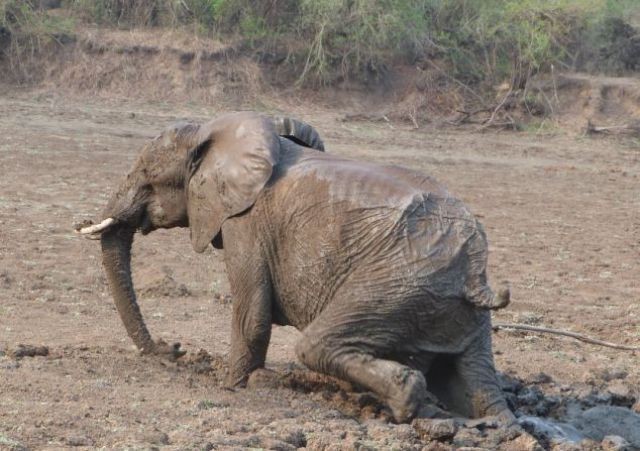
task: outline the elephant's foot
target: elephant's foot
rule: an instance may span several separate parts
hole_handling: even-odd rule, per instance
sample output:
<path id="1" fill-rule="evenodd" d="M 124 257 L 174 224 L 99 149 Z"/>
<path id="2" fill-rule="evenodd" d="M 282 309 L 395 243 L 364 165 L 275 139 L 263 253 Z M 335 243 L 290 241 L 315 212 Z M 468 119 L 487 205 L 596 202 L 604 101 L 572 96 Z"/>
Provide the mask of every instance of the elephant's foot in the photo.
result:
<path id="1" fill-rule="evenodd" d="M 391 408 L 395 422 L 402 423 L 411 420 L 416 414 L 426 398 L 426 382 L 424 376 L 420 372 L 405 367 L 400 369 L 393 375 L 388 395 L 386 399 L 387 404 Z"/>
<path id="2" fill-rule="evenodd" d="M 175 361 L 185 355 L 188 351 L 183 350 L 180 343 L 174 343 L 170 345 L 160 338 L 159 340 L 155 341 L 151 347 L 142 351 L 142 354 L 153 355 L 159 356 L 167 359 L 171 361 Z"/>

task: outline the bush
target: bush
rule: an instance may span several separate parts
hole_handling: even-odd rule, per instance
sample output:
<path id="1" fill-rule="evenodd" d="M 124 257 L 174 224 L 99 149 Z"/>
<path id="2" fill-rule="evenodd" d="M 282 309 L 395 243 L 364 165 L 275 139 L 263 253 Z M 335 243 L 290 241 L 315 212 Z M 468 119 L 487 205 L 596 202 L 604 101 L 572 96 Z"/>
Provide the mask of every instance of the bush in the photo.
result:
<path id="1" fill-rule="evenodd" d="M 28 67 L 37 53 L 45 46 L 52 43 L 59 42 L 72 30 L 72 20 L 48 15 L 45 11 L 39 8 L 40 2 L 36 1 L 16 0 L 0 0 L 0 59 L 8 60 L 10 69 L 21 74 L 22 79 L 29 80 L 31 76 Z"/>
<path id="2" fill-rule="evenodd" d="M 616 46 L 616 33 L 606 33 L 607 25 L 611 20 L 620 20 L 633 10 L 640 10 L 640 4 L 621 0 L 487 0 L 480 2 L 461 0 L 433 0 L 432 5 L 432 26 L 436 33 L 434 40 L 441 48 L 441 56 L 450 62 L 456 76 L 469 82 L 510 80 L 513 87 L 521 87 L 535 73 L 548 70 L 553 64 L 572 69 L 581 69 L 589 56 L 591 60 L 599 58 L 598 49 Z"/>
<path id="3" fill-rule="evenodd" d="M 628 63 L 616 64 L 619 59 L 634 61 L 635 47 L 629 41 L 637 42 L 638 31 L 625 21 L 634 12 L 640 15 L 640 3 L 635 0 L 272 0 L 268 2 L 253 0 L 212 0 L 214 21 L 219 32 L 241 34 L 254 48 L 280 41 L 305 44 L 290 46 L 289 62 L 297 67 L 300 82 L 329 83 L 348 77 L 355 77 L 362 81 L 374 80 L 384 76 L 389 66 L 397 61 L 412 62 L 421 59 L 436 58 L 446 61 L 453 76 L 468 84 L 509 81 L 514 89 L 521 88 L 532 75 L 549 70 L 552 65 L 575 69 L 584 68 L 589 61 L 595 68 L 607 59 L 607 68 L 634 68 Z M 620 22 L 628 26 L 621 39 Z M 621 46 L 625 50 L 610 52 Z"/>
<path id="4" fill-rule="evenodd" d="M 464 83 L 490 85 L 508 81 L 513 89 L 522 88 L 534 73 L 549 71 L 552 66 L 573 69 L 603 70 L 613 73 L 638 70 L 640 47 L 638 27 L 640 23 L 640 2 L 636 0 L 268 0 L 64 0 L 63 4 L 82 20 L 104 25 L 124 28 L 162 26 L 166 27 L 191 26 L 199 33 L 232 36 L 244 42 L 244 47 L 264 55 L 275 49 L 296 72 L 299 83 L 328 84 L 350 78 L 365 82 L 383 79 L 392 65 L 398 62 L 411 63 L 437 59 L 449 74 Z M 35 49 L 62 25 L 32 6 L 44 0 L 0 0 L 0 46 L 10 35 L 12 44 L 24 49 Z"/>

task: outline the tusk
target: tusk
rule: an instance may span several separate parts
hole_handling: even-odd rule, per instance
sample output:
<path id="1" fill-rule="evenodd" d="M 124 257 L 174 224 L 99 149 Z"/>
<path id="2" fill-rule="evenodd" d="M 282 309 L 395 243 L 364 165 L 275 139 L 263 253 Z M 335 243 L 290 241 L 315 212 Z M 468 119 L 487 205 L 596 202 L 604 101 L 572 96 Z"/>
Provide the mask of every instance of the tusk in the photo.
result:
<path id="1" fill-rule="evenodd" d="M 100 223 L 82 228 L 77 232 L 84 235 L 87 234 L 94 234 L 99 233 L 103 231 L 115 223 L 115 219 L 111 218 L 107 218 Z"/>

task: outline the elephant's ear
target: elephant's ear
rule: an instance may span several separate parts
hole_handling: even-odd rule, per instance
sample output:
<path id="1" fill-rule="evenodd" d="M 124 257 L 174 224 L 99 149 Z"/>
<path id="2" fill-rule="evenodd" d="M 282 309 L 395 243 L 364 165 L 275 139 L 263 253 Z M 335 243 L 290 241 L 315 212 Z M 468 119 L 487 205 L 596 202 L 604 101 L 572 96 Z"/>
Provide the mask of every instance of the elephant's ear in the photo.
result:
<path id="1" fill-rule="evenodd" d="M 278 134 L 302 146 L 318 150 L 324 152 L 325 150 L 324 144 L 319 134 L 311 125 L 295 119 L 287 117 L 274 117 L 274 124 Z"/>
<path id="2" fill-rule="evenodd" d="M 187 206 L 192 244 L 196 252 L 203 252 L 207 246 L 220 231 L 223 222 L 228 218 L 241 213 L 251 207 L 271 176 L 273 168 L 279 157 L 279 141 L 272 121 L 254 113 L 238 113 L 225 116 L 203 125 L 196 140 L 197 144 L 189 153 L 188 161 L 193 169 L 187 188 Z"/>

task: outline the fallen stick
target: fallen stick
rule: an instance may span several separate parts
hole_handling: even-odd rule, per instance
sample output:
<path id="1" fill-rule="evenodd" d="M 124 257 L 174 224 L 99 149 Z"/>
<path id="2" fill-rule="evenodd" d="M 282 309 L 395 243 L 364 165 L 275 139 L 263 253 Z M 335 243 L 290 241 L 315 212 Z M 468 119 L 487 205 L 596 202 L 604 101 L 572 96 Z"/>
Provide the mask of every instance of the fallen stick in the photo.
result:
<path id="1" fill-rule="evenodd" d="M 602 133 L 609 134 L 612 132 L 623 132 L 640 133 L 640 124 L 633 123 L 629 124 L 620 125 L 604 126 L 596 126 L 589 120 L 587 124 L 586 133 L 589 134 Z"/>
<path id="2" fill-rule="evenodd" d="M 506 329 L 527 331 L 557 335 L 570 337 L 587 343 L 616 349 L 632 351 L 640 351 L 640 347 L 627 346 L 608 342 L 596 339 L 580 334 L 562 330 L 540 327 L 518 324 L 499 323 L 492 326 L 494 331 L 502 330 Z"/>

